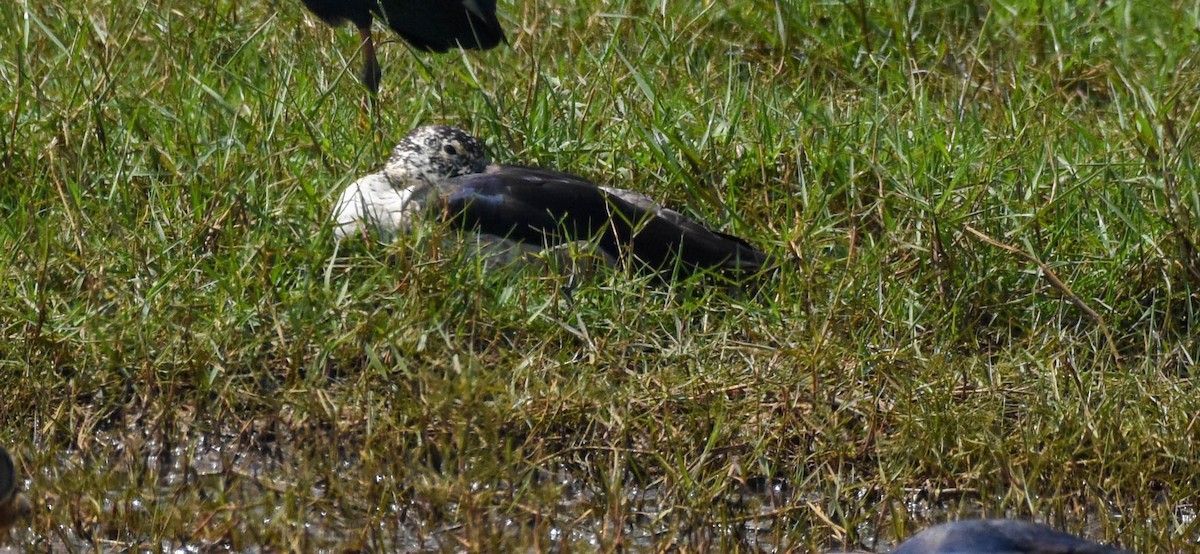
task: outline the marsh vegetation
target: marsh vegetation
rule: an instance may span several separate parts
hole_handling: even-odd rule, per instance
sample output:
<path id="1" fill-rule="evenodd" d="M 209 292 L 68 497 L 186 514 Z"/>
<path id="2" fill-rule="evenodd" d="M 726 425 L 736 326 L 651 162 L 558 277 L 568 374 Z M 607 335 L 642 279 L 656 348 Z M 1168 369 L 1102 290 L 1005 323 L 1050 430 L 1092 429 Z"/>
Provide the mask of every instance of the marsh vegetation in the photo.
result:
<path id="1" fill-rule="evenodd" d="M 298 2 L 13 1 L 0 4 L 0 438 L 22 466 L 34 517 L 7 535 L 8 544 L 28 549 L 301 551 L 406 550 L 880 550 L 930 524 L 967 516 L 1022 517 L 1146 554 L 1197 551 L 1200 317 L 1200 189 L 1196 164 L 1200 90 L 1196 6 L 1175 2 L 771 2 L 501 1 L 498 12 L 511 46 L 480 53 L 417 54 L 392 37 L 378 46 L 384 77 L 374 105 L 357 81 L 356 34 L 331 30 Z M 551 166 L 643 193 L 759 245 L 786 262 L 772 277 L 750 290 L 715 285 L 701 276 L 670 287 L 623 268 L 577 276 L 556 262 L 489 269 L 431 228 L 389 245 L 334 242 L 330 206 L 347 184 L 381 165 L 398 136 L 432 122 L 457 125 L 484 139 L 497 162 Z"/>

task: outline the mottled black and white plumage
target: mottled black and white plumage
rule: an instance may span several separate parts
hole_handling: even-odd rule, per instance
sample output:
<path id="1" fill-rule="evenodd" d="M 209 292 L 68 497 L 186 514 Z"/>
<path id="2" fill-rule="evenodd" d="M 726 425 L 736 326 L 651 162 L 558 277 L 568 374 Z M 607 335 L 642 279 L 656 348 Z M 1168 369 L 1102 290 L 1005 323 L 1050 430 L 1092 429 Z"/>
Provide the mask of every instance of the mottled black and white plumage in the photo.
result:
<path id="1" fill-rule="evenodd" d="M 660 206 L 646 196 L 627 190 L 598 186 L 581 177 L 558 171 L 531 167 L 490 165 L 481 141 L 453 127 L 432 126 L 415 129 L 398 144 L 384 169 L 350 184 L 338 200 L 333 214 L 340 238 L 372 229 L 386 237 L 406 231 L 419 214 L 430 212 L 456 228 L 491 240 L 503 240 L 526 247 L 545 248 L 581 241 L 592 241 L 607 258 L 616 259 L 631 254 L 640 264 L 665 273 L 678 269 L 683 275 L 703 268 L 750 275 L 763 269 L 768 256 L 740 238 L 713 231 L 675 211 Z"/>
<path id="2" fill-rule="evenodd" d="M 1091 542 L 1039 524 L 1014 520 L 993 519 L 989 520 L 970 520 L 947 523 L 924 530 L 899 546 L 892 554 L 1125 554 L 1133 554 L 1124 550 Z"/>
<path id="3" fill-rule="evenodd" d="M 454 48 L 487 50 L 496 46 L 506 38 L 496 16 L 496 0 L 303 0 L 306 7 L 315 15 L 330 25 L 335 27 L 347 21 L 351 22 L 358 30 L 363 42 L 364 67 L 361 76 L 363 84 L 373 93 L 378 90 L 381 73 L 371 34 L 372 21 L 377 16 L 413 47 L 422 51 L 444 52 Z"/>

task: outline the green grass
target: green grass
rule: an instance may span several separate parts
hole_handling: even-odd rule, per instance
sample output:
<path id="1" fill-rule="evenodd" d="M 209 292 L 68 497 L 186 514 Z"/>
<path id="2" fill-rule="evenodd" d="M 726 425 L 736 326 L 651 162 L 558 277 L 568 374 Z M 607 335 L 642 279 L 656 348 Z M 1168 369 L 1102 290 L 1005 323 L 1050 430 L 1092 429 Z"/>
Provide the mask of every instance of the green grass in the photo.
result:
<path id="1" fill-rule="evenodd" d="M 352 30 L 328 30 L 294 2 L 51 2 L 0 3 L 0 384 L 0 438 L 23 466 L 36 516 L 7 537 L 11 544 L 37 549 L 366 550 L 412 549 L 709 550 L 880 548 L 930 524 L 959 517 L 995 516 L 1034 519 L 1143 553 L 1197 551 L 1200 460 L 1196 358 L 1200 357 L 1200 192 L 1195 129 L 1200 119 L 1199 11 L 1171 2 L 632 2 L 500 2 L 511 46 L 482 54 L 420 55 L 382 32 L 384 77 L 376 113 L 365 109 Z M 698 280 L 668 288 L 620 269 L 575 279 L 550 263 L 487 272 L 457 248 L 440 248 L 436 228 L 391 246 L 333 244 L 330 205 L 347 183 L 377 166 L 407 129 L 430 122 L 459 125 L 486 139 L 495 160 L 552 166 L 641 191 L 765 247 L 787 261 L 760 289 L 739 292 Z"/>

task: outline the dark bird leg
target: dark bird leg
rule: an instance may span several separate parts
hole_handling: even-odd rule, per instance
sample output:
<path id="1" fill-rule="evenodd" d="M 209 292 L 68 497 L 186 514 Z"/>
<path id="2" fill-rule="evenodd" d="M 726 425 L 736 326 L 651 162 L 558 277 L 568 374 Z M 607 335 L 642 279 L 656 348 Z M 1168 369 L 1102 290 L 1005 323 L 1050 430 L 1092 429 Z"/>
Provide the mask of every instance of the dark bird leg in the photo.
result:
<path id="1" fill-rule="evenodd" d="M 362 73 L 360 77 L 362 82 L 372 95 L 377 94 L 381 79 L 381 71 L 372 38 L 370 19 L 368 19 L 367 25 L 358 27 L 359 34 L 362 40 L 362 47 L 364 62 Z"/>

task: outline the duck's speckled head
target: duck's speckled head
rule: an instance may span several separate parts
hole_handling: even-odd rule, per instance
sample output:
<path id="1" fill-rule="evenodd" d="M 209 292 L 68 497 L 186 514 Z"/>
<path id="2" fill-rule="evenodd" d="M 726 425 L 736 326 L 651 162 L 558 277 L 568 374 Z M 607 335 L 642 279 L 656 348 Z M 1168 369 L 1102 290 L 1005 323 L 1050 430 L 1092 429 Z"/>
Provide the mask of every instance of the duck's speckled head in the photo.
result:
<path id="1" fill-rule="evenodd" d="M 398 183 L 411 182 L 414 178 L 430 185 L 455 176 L 484 172 L 489 163 L 485 147 L 481 141 L 460 129 L 448 126 L 424 126 L 413 130 L 396 145 L 384 170 L 392 180 Z"/>

